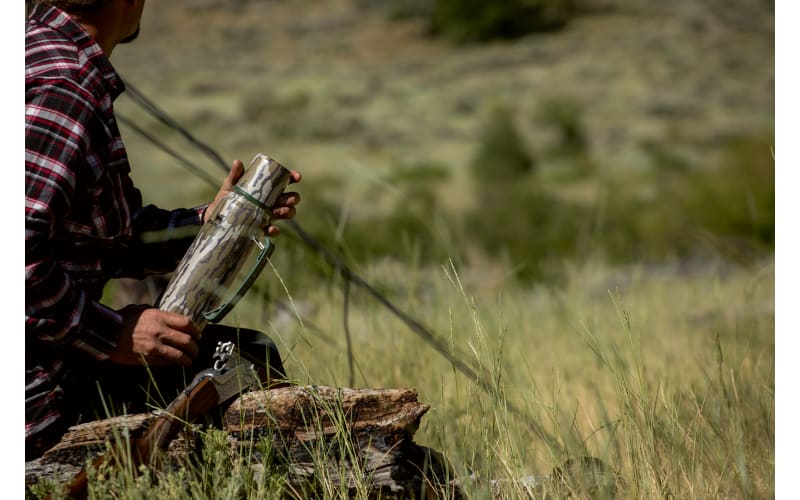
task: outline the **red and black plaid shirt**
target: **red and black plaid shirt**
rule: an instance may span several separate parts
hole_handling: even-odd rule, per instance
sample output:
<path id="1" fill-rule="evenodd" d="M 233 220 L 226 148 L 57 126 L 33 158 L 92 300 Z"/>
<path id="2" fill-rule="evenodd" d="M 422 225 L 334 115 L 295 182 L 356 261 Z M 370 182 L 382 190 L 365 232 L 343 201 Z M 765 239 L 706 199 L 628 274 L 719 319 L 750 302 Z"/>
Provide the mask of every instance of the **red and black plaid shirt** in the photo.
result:
<path id="1" fill-rule="evenodd" d="M 166 211 L 151 205 L 142 207 L 142 197 L 129 176 L 128 159 L 114 115 L 113 102 L 125 87 L 101 48 L 81 26 L 57 8 L 38 3 L 29 17 L 26 28 L 25 162 L 26 172 L 25 232 L 26 326 L 26 441 L 60 420 L 62 413 L 58 407 L 63 394 L 58 382 L 64 373 L 64 354 L 79 351 L 102 361 L 116 348 L 121 329 L 121 314 L 99 303 L 106 282 L 115 277 L 136 277 L 172 271 L 191 242 L 202 220 L 203 207 Z"/>

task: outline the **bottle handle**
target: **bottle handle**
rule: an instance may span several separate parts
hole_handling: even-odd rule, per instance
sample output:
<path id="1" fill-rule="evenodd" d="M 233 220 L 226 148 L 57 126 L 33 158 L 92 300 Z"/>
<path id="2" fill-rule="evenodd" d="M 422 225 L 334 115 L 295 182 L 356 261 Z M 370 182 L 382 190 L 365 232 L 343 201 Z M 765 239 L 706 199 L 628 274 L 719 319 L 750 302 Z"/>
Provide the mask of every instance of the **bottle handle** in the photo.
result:
<path id="1" fill-rule="evenodd" d="M 255 261 L 254 266 L 245 278 L 231 298 L 212 310 L 201 313 L 205 319 L 212 323 L 216 323 L 222 320 L 225 316 L 231 310 L 247 291 L 261 272 L 268 259 L 272 254 L 275 246 L 269 238 L 265 236 L 263 242 L 253 238 L 253 240 L 261 249 L 261 250 Z"/>

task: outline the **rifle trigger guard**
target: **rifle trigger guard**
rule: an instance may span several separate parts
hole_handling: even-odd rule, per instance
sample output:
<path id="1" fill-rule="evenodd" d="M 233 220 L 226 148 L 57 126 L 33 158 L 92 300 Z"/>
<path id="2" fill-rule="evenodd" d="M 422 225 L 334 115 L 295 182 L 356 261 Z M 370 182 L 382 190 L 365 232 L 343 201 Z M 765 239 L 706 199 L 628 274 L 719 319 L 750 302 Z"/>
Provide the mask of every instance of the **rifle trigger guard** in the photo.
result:
<path id="1" fill-rule="evenodd" d="M 219 342 L 214 353 L 213 357 L 215 360 L 213 367 L 214 372 L 218 373 L 225 369 L 232 354 L 235 347 L 233 343 L 229 341 L 227 342 Z"/>

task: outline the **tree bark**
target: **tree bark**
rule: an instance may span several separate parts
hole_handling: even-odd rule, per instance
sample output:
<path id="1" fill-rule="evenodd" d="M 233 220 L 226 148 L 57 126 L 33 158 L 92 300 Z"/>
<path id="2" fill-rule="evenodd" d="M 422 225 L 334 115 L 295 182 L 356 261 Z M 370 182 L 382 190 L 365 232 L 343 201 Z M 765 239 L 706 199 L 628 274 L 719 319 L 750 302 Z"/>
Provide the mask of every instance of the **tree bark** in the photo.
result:
<path id="1" fill-rule="evenodd" d="M 339 488 L 345 488 L 352 493 L 366 487 L 370 497 L 405 496 L 436 498 L 458 498 L 462 496 L 452 484 L 453 472 L 439 453 L 413 443 L 413 436 L 429 406 L 418 402 L 416 392 L 411 389 L 355 389 L 312 386 L 294 386 L 273 390 L 248 393 L 232 404 L 225 416 L 225 426 L 229 431 L 235 446 L 248 446 L 264 436 L 274 444 L 271 460 L 286 467 L 289 483 L 308 494 L 323 481 L 329 481 Z"/>

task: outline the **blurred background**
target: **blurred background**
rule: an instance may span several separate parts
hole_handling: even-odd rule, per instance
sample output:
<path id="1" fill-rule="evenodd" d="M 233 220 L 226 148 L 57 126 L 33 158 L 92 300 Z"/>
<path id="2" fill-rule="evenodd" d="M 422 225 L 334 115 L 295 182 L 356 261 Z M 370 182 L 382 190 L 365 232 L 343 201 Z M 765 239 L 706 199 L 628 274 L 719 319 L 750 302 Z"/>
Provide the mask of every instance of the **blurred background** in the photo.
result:
<path id="1" fill-rule="evenodd" d="M 316 237 L 360 265 L 377 258 L 438 265 L 449 258 L 476 272 L 484 286 L 501 286 L 505 280 L 558 280 L 561 261 L 599 256 L 613 263 L 678 259 L 694 266 L 710 258 L 745 263 L 772 253 L 774 241 L 774 6 L 770 1 L 528 0 L 478 1 L 458 0 L 175 0 L 146 5 L 140 39 L 115 51 L 112 59 L 123 77 L 226 159 L 248 161 L 259 151 L 304 174 L 302 207 L 297 221 Z M 135 178 L 148 200 L 165 207 L 204 203 L 215 190 L 136 133 L 123 127 Z M 218 178 L 222 170 L 123 95 L 116 110 Z"/>

